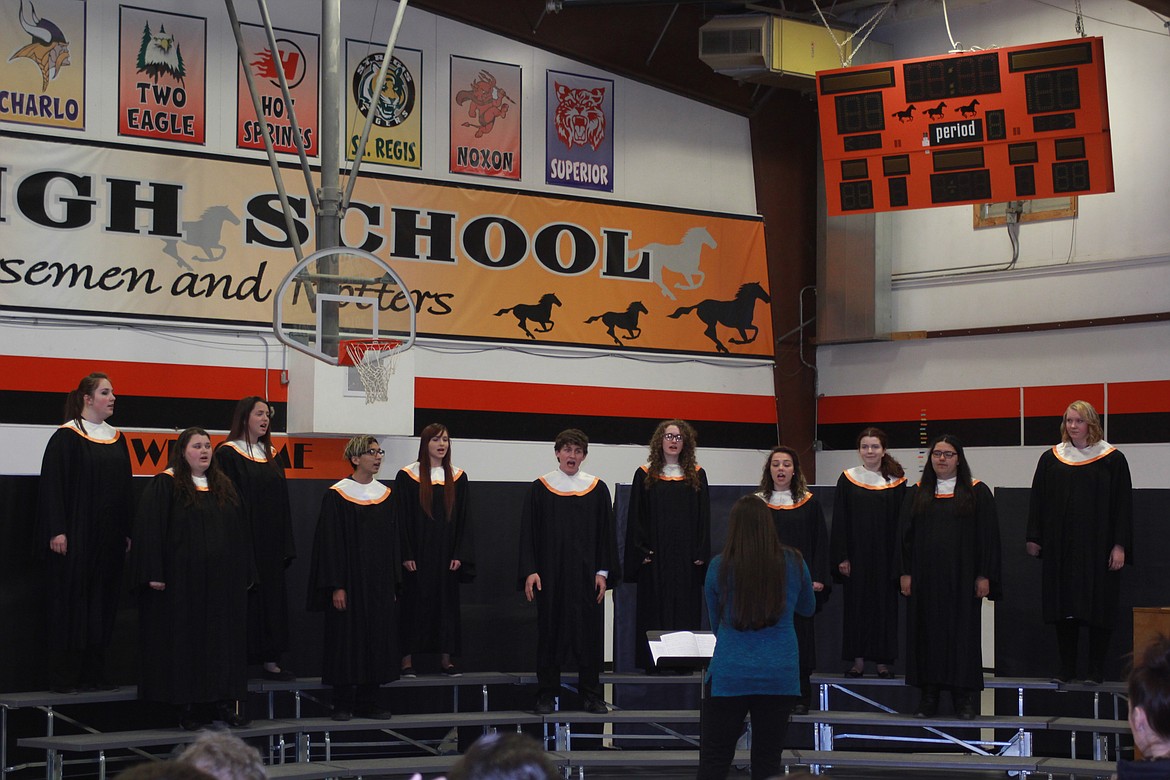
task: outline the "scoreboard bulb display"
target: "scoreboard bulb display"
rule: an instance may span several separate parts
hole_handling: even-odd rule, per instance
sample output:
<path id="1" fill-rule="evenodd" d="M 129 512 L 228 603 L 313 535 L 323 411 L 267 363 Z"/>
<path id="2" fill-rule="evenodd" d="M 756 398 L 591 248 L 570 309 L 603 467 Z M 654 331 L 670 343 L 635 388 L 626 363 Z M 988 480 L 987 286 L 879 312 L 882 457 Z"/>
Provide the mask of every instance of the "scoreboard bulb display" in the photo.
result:
<path id="1" fill-rule="evenodd" d="M 1112 192 L 1114 188 L 1102 38 L 1092 37 L 817 72 L 818 104 L 828 212 L 832 216 L 961 204 Z"/>

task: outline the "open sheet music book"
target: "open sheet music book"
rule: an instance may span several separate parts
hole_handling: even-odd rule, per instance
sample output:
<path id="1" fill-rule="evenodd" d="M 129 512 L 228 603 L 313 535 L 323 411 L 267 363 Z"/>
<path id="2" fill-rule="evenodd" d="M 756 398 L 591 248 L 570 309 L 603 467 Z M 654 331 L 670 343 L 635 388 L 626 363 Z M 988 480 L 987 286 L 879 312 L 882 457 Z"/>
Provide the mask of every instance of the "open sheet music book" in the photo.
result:
<path id="1" fill-rule="evenodd" d="M 716 642 L 715 634 L 709 632 L 678 631 L 661 634 L 657 639 L 649 639 L 649 646 L 653 661 L 657 665 L 664 661 L 668 662 L 675 659 L 710 659 L 713 654 Z"/>

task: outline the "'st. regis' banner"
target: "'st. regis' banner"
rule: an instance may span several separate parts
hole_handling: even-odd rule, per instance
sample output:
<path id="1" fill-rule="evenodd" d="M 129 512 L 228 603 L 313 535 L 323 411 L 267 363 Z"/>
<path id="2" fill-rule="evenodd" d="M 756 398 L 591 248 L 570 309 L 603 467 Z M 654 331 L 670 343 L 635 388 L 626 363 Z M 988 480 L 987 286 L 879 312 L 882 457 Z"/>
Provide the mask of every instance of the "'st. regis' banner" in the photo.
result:
<path id="1" fill-rule="evenodd" d="M 445 185 L 369 174 L 361 176 L 343 224 L 343 240 L 390 262 L 406 282 L 418 307 L 419 334 L 455 338 L 771 358 L 772 344 L 763 225 L 759 219 Z M 0 309 L 193 321 L 272 324 L 274 290 L 296 262 L 266 164 L 62 143 L 0 131 Z M 313 219 L 300 177 L 287 177 L 298 237 L 307 254 L 314 246 Z M 383 308 L 405 307 L 400 290 L 342 290 L 342 294 L 376 294 Z"/>

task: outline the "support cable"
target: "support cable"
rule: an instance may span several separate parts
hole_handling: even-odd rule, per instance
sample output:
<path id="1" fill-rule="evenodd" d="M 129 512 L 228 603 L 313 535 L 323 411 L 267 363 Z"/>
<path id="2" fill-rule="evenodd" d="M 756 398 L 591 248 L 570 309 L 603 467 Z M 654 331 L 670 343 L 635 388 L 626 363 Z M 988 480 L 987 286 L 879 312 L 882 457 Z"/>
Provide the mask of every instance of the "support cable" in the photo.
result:
<path id="1" fill-rule="evenodd" d="M 341 200 L 340 209 L 343 214 L 348 206 L 364 156 L 366 146 L 373 123 L 377 107 L 381 99 L 381 87 L 385 80 L 407 5 L 407 0 L 399 0 L 396 16 L 384 52 L 381 66 L 376 80 L 372 86 L 372 102 L 367 114 L 353 164 L 350 169 L 344 195 Z"/>

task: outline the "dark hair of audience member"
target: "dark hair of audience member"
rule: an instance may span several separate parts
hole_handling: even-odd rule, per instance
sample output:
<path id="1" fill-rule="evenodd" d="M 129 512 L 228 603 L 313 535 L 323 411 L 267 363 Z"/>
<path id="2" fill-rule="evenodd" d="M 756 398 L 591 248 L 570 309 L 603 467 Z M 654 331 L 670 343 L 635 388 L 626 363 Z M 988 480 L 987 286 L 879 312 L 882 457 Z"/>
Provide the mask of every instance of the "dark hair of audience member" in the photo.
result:
<path id="1" fill-rule="evenodd" d="M 448 780 L 559 780 L 559 772 L 549 755 L 532 736 L 515 732 L 497 732 L 480 738 L 472 745 L 447 775 Z"/>
<path id="2" fill-rule="evenodd" d="M 202 731 L 198 737 L 179 754 L 176 760 L 195 767 L 219 780 L 265 780 L 267 775 L 260 752 L 232 733 L 224 731 Z"/>
<path id="3" fill-rule="evenodd" d="M 1140 659 L 1135 659 L 1135 664 L 1128 678 L 1129 705 L 1131 710 L 1139 707 L 1144 711 L 1146 720 L 1150 728 L 1163 740 L 1170 740 L 1170 639 L 1160 635 L 1142 654 Z"/>
<path id="4" fill-rule="evenodd" d="M 212 776 L 192 765 L 172 760 L 167 761 L 146 761 L 130 767 L 117 775 L 117 780 L 213 780 Z"/>

